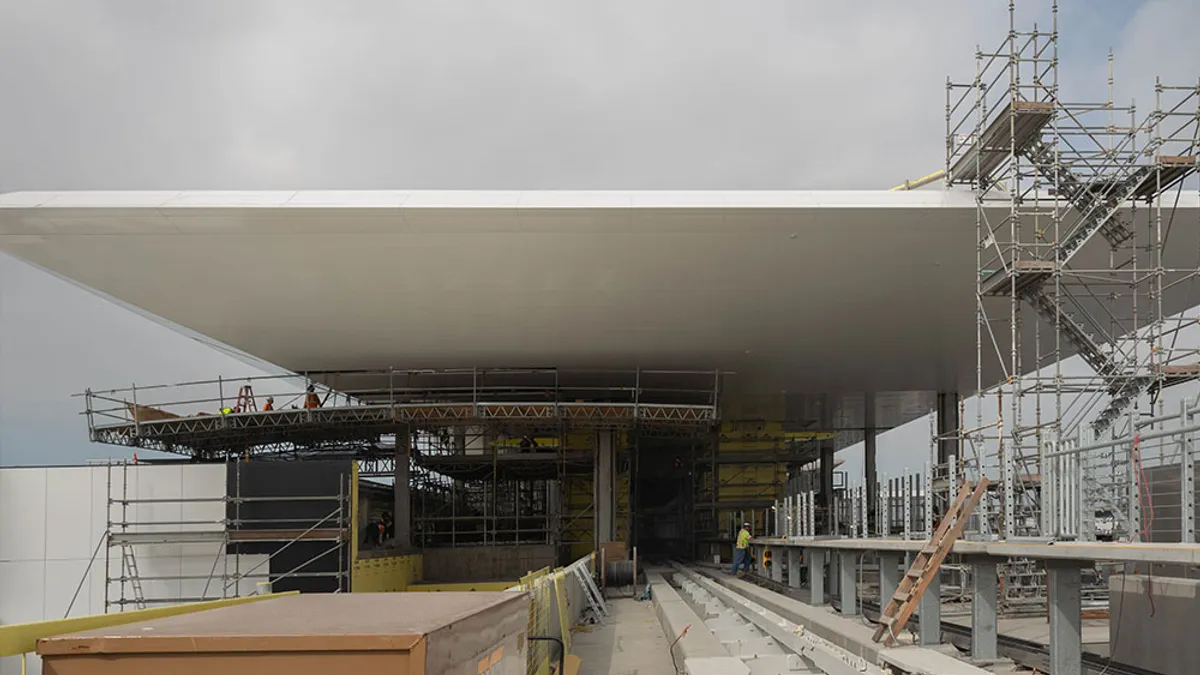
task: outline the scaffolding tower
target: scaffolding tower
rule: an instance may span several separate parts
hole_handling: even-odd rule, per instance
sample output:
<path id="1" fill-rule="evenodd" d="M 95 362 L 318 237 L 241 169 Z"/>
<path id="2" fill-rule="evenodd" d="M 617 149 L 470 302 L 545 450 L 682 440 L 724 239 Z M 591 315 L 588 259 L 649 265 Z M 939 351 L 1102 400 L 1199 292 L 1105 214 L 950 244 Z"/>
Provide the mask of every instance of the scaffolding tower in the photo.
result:
<path id="1" fill-rule="evenodd" d="M 1009 32 L 997 49 L 976 53 L 976 74 L 970 82 L 946 81 L 946 184 L 968 186 L 975 196 L 978 245 L 976 290 L 977 408 L 973 426 L 960 417 L 960 426 L 934 441 L 952 440 L 962 453 L 956 469 L 970 476 L 999 476 L 998 489 L 984 505 L 987 532 L 1004 538 L 1095 535 L 1088 530 L 1071 534 L 1049 522 L 1043 506 L 1044 456 L 1067 443 L 1085 447 L 1096 439 L 1132 436 L 1141 415 L 1164 415 L 1160 393 L 1167 387 L 1200 377 L 1197 350 L 1176 345 L 1179 332 L 1196 318 L 1164 315 L 1164 299 L 1181 298 L 1200 265 L 1171 247 L 1171 228 L 1194 228 L 1196 224 L 1179 222 L 1173 207 L 1194 182 L 1200 138 L 1200 85 L 1173 86 L 1156 81 L 1154 108 L 1140 119 L 1135 106 L 1114 103 L 1111 53 L 1107 101 L 1074 102 L 1063 99 L 1059 81 L 1057 2 L 1053 4 L 1051 30 L 1018 31 L 1011 1 Z M 1117 539 L 1140 539 L 1136 480 L 1128 447 L 1079 455 L 1083 510 L 1113 514 Z M 1079 354 L 1088 372 L 1065 371 L 1065 358 Z M 984 373 L 1000 373 L 999 384 L 990 384 Z"/>
<path id="2" fill-rule="evenodd" d="M 260 582 L 273 586 L 288 579 L 331 579 L 336 591 L 349 591 L 350 567 L 347 555 L 351 530 L 350 490 L 347 484 L 335 495 L 275 496 L 242 496 L 239 466 L 235 468 L 232 494 L 163 498 L 130 496 L 131 470 L 138 466 L 130 461 L 109 461 L 106 470 L 106 528 L 101 542 L 104 548 L 104 612 L 234 597 L 255 593 Z M 256 518 L 242 509 L 265 504 L 286 510 L 297 504 L 315 505 L 324 516 L 291 518 Z M 301 541 L 316 547 L 316 553 L 286 570 L 272 570 L 272 560 Z M 183 515 L 189 505 L 193 511 L 214 511 L 212 517 L 184 517 L 165 519 L 154 515 L 158 507 L 174 507 Z M 184 570 L 187 560 L 203 563 L 207 571 Z M 146 588 L 177 587 L 179 592 L 154 593 Z M 255 582 L 254 590 L 247 590 L 243 581 Z M 157 560 L 172 559 L 159 570 Z M 185 593 L 184 588 L 195 589 L 203 582 L 202 590 Z M 251 551 L 265 548 L 269 551 L 255 556 Z M 324 564 L 331 558 L 337 559 L 336 567 Z"/>

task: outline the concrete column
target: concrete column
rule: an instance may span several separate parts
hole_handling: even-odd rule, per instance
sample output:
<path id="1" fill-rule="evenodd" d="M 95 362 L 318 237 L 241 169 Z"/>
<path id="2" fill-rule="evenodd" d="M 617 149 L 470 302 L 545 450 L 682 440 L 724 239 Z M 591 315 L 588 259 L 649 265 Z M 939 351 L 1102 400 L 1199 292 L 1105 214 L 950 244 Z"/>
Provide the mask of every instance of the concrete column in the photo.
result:
<path id="1" fill-rule="evenodd" d="M 772 565 L 770 571 L 770 576 L 773 582 L 779 583 L 783 583 L 783 567 L 785 563 L 786 554 L 783 554 L 783 549 L 772 547 Z"/>
<path id="2" fill-rule="evenodd" d="M 840 597 L 840 579 L 841 581 L 840 564 L 841 560 L 836 551 L 831 551 L 828 556 L 827 560 L 828 566 L 828 573 L 826 577 L 827 589 L 828 596 Z"/>
<path id="3" fill-rule="evenodd" d="M 902 560 L 902 554 L 895 552 L 880 552 L 879 557 L 880 579 L 880 610 L 886 607 L 898 589 L 901 573 L 900 567 Z"/>
<path id="4" fill-rule="evenodd" d="M 836 448 L 835 441 L 823 441 L 818 441 L 820 448 L 819 470 L 820 474 L 820 493 L 818 497 L 818 503 L 827 508 L 831 507 L 833 502 L 833 492 L 834 460 Z M 821 427 L 820 431 L 830 431 L 833 427 L 833 403 L 829 395 L 823 395 L 821 399 L 820 422 Z"/>
<path id="5" fill-rule="evenodd" d="M 596 479 L 594 485 L 594 497 L 596 512 L 596 533 L 597 543 L 612 541 L 615 535 L 615 444 L 614 433 L 609 430 L 598 431 L 597 444 Z"/>
<path id="6" fill-rule="evenodd" d="M 841 612 L 842 616 L 854 616 L 858 614 L 857 580 L 857 553 L 853 551 L 838 551 L 840 580 L 839 585 Z"/>
<path id="7" fill-rule="evenodd" d="M 786 552 L 788 582 L 789 588 L 801 588 L 801 566 L 800 562 L 801 556 L 801 549 L 794 547 L 787 547 Z"/>
<path id="8" fill-rule="evenodd" d="M 940 599 L 940 574 L 933 579 L 920 599 L 918 608 L 919 616 L 919 645 L 935 645 L 939 643 L 941 638 L 940 615 L 941 604 Z"/>
<path id="9" fill-rule="evenodd" d="M 876 487 L 877 479 L 877 467 L 876 400 L 874 392 L 866 392 L 864 399 L 864 477 L 866 485 L 866 498 L 868 506 L 868 524 L 874 525 L 878 496 Z M 872 529 L 868 526 L 868 532 Z"/>
<path id="10" fill-rule="evenodd" d="M 411 534 L 410 460 L 411 440 L 411 429 L 407 427 L 401 432 L 396 434 L 396 443 L 394 457 L 394 505 L 393 509 L 394 537 L 393 546 L 406 551 L 412 549 Z"/>
<path id="11" fill-rule="evenodd" d="M 954 439 L 944 439 L 946 435 L 956 434 L 960 426 L 958 400 L 959 396 L 957 392 L 938 392 L 937 397 L 937 432 L 940 439 L 938 446 L 938 461 L 941 465 L 947 462 L 950 455 L 959 455 L 958 441 Z"/>
<path id="12" fill-rule="evenodd" d="M 1056 675 L 1082 675 L 1081 569 L 1078 561 L 1064 561 L 1046 560 L 1049 593 L 1050 647 L 1050 671 Z"/>
<path id="13" fill-rule="evenodd" d="M 997 658 L 997 582 L 998 560 L 990 557 L 971 558 L 973 582 L 972 613 L 972 658 L 979 660 L 991 660 Z"/>
<path id="14" fill-rule="evenodd" d="M 825 553 L 823 549 L 812 548 L 804 550 L 809 571 L 810 591 L 810 605 L 821 605 L 825 603 L 824 597 L 825 575 Z"/>

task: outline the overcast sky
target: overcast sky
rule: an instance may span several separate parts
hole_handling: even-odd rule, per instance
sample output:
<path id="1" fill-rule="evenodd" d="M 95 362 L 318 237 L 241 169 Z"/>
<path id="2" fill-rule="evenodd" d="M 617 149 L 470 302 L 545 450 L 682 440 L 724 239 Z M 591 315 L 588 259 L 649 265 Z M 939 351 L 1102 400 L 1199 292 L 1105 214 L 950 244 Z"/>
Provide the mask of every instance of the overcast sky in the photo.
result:
<path id="1" fill-rule="evenodd" d="M 378 2 L 99 0 L 0 0 L 0 191 L 43 189 L 563 188 L 879 189 L 939 169 L 943 164 L 945 78 L 970 79 L 976 45 L 994 46 L 1007 30 L 1007 1 L 935 2 L 680 1 L 578 2 Z M 71 391 L 153 380 L 169 381 L 247 371 L 247 366 L 28 266 L 0 255 L 0 464 L 77 462 L 110 450 L 88 445 Z M 1104 97 L 1107 48 L 1116 50 L 1119 101 L 1135 96 L 1148 111 L 1154 75 L 1192 82 L 1200 63 L 1200 2 L 1190 1 L 1065 0 L 1060 11 L 1062 81 L 1072 96 Z M 1019 2 L 1045 28 L 1049 27 L 1048 1 Z"/>

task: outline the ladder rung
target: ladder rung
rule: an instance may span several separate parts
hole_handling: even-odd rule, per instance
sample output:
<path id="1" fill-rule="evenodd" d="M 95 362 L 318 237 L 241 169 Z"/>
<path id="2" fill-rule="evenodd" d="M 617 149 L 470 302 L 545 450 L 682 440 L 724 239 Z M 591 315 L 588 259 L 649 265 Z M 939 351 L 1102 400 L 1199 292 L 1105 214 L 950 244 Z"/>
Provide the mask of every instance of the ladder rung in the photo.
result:
<path id="1" fill-rule="evenodd" d="M 923 570 L 917 571 L 919 570 L 909 569 L 906 573 L 906 577 L 912 578 L 916 579 L 921 577 Z"/>
<path id="2" fill-rule="evenodd" d="M 893 600 L 902 603 L 906 602 L 909 598 L 912 592 L 897 591 L 895 595 L 893 596 Z"/>

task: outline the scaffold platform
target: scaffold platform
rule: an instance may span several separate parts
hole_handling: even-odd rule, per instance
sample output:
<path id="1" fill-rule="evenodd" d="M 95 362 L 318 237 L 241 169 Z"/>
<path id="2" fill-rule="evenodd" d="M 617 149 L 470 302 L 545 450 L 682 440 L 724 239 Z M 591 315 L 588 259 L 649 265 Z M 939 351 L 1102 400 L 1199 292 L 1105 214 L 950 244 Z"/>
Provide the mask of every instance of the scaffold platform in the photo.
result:
<path id="1" fill-rule="evenodd" d="M 642 433 L 693 434 L 702 432 L 718 422 L 718 374 L 675 371 L 602 372 L 593 376 L 575 371 L 568 376 L 552 370 L 497 371 L 399 371 L 393 370 L 251 378 L 84 392 L 92 442 L 155 450 L 207 460 L 230 456 L 344 451 L 355 447 L 367 454 L 378 448 L 381 437 L 419 430 L 487 428 L 511 437 L 539 430 L 571 430 L 636 429 Z M 539 461 L 579 463 L 585 458 L 546 453 L 502 455 L 506 472 L 537 472 Z M 492 471 L 493 459 L 490 455 L 426 458 L 425 462 L 440 462 L 450 472 Z M 370 388 L 354 387 L 355 378 L 369 378 Z M 653 387 L 655 373 L 669 386 Z M 265 405 L 277 397 L 286 402 L 277 407 Z M 208 390 L 202 396 L 186 390 L 197 388 Z M 237 386 L 236 398 L 225 390 Z M 482 461 L 486 468 L 471 468 Z"/>

